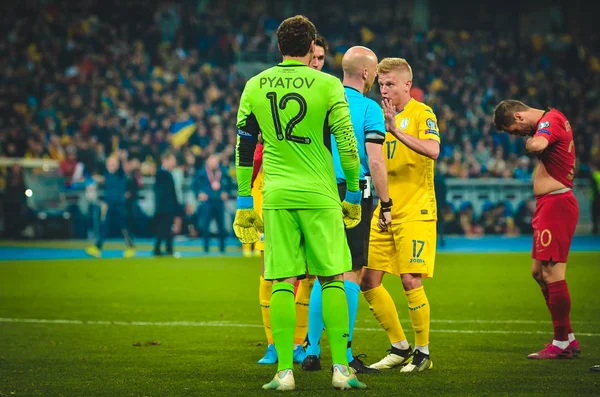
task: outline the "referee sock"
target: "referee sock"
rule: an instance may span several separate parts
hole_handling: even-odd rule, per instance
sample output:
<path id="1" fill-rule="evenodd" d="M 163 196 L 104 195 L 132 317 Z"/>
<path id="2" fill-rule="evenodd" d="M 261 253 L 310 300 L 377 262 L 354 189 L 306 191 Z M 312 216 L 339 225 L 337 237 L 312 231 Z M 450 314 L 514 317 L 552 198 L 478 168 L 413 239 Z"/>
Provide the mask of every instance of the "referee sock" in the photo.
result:
<path id="1" fill-rule="evenodd" d="M 398 315 L 393 299 L 382 284 L 377 287 L 367 291 L 364 291 L 363 294 L 367 301 L 371 310 L 375 317 L 387 334 L 391 344 L 405 340 L 407 339 L 399 320 Z"/>
<path id="2" fill-rule="evenodd" d="M 308 345 L 306 351 L 307 355 L 312 355 L 320 357 L 320 340 L 324 326 L 322 306 L 322 288 L 318 278 L 314 283 L 311 293 L 308 311 Z"/>
<path id="3" fill-rule="evenodd" d="M 270 315 L 270 302 L 272 290 L 272 282 L 264 280 L 263 276 L 260 276 L 259 295 L 259 300 L 260 304 L 263 323 L 264 328 L 268 344 L 273 344 L 273 340 L 271 324 Z"/>
<path id="4" fill-rule="evenodd" d="M 296 324 L 294 340 L 294 344 L 303 344 L 307 336 L 308 322 L 309 303 L 314 282 L 314 278 L 306 278 L 300 281 L 295 297 L 296 313 Z"/>
<path id="5" fill-rule="evenodd" d="M 292 284 L 284 282 L 273 283 L 270 305 L 272 332 L 276 350 L 278 354 L 278 371 L 293 368 L 293 347 L 294 331 L 296 323 L 295 309 L 293 292 L 295 287 Z"/>
<path id="6" fill-rule="evenodd" d="M 566 280 L 562 280 L 548 284 L 549 300 L 548 306 L 551 314 L 554 331 L 554 341 L 569 341 L 568 335 L 571 328 L 570 317 L 571 299 Z"/>
<path id="7" fill-rule="evenodd" d="M 342 280 L 333 280 L 322 284 L 322 303 L 323 317 L 330 344 L 332 360 L 332 364 L 338 364 L 348 366 L 348 361 L 346 355 L 346 351 L 348 339 L 348 308 L 344 288 L 344 284 Z"/>
<path id="8" fill-rule="evenodd" d="M 353 359 L 352 348 L 353 332 L 357 315 L 359 295 L 360 291 L 360 286 L 352 281 L 344 280 L 344 286 L 346 294 L 346 298 L 348 307 L 349 325 L 349 333 L 347 347 L 347 358 L 350 363 Z"/>
<path id="9" fill-rule="evenodd" d="M 430 321 L 430 308 L 428 300 L 423 287 L 421 287 L 407 291 L 405 291 L 408 301 L 409 313 L 415 335 L 415 346 L 426 347 L 429 343 Z"/>

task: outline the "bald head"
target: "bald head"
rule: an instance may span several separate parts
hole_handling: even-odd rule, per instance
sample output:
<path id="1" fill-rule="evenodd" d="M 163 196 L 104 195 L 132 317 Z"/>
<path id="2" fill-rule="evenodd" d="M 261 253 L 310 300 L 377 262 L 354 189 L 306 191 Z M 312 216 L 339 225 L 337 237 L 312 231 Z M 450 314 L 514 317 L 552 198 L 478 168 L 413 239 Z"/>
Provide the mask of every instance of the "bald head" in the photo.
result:
<path id="1" fill-rule="evenodd" d="M 378 60 L 374 52 L 368 48 L 361 46 L 353 46 L 344 55 L 342 61 L 342 67 L 344 74 L 345 85 L 347 82 L 363 80 L 365 86 L 361 87 L 364 93 L 368 92 L 372 86 L 375 79 Z"/>

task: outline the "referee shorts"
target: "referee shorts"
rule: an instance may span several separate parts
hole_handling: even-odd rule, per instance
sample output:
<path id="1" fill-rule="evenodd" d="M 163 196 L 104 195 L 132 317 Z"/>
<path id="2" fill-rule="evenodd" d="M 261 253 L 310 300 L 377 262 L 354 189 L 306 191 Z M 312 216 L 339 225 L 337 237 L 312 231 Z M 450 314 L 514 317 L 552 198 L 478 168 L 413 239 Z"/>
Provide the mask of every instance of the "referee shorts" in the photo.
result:
<path id="1" fill-rule="evenodd" d="M 370 230 L 370 223 L 373 213 L 373 198 L 370 183 L 370 177 L 365 181 L 360 180 L 360 187 L 363 194 L 361 204 L 361 219 L 359 224 L 355 227 L 351 229 L 345 229 L 348 245 L 350 249 L 352 261 L 352 270 L 359 270 L 367 265 Z M 338 192 L 342 201 L 344 200 L 347 187 L 345 182 L 338 184 Z"/>

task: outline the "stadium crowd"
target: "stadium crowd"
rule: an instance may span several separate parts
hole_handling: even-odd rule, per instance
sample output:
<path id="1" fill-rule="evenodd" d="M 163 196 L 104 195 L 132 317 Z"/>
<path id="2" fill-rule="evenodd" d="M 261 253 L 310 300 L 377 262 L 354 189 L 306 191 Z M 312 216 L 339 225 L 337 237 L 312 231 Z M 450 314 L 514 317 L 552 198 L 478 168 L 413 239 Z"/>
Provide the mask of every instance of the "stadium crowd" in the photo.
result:
<path id="1" fill-rule="evenodd" d="M 235 188 L 234 148 L 237 105 L 245 80 L 234 64 L 249 54 L 278 54 L 273 32 L 282 18 L 266 14 L 262 7 L 233 9 L 225 2 L 200 2 L 194 6 L 140 1 L 125 2 L 84 0 L 75 5 L 65 1 L 26 1 L 0 16 L 5 33 L 0 39 L 0 156 L 58 159 L 67 188 L 103 171 L 106 157 L 116 153 L 129 174 L 154 176 L 163 150 L 177 148 L 179 166 L 184 176 L 195 177 L 212 154 L 227 181 L 223 199 Z M 525 153 L 522 140 L 494 130 L 490 115 L 495 104 L 502 98 L 513 97 L 539 107 L 555 106 L 568 116 L 577 135 L 578 176 L 589 177 L 592 160 L 600 158 L 600 59 L 596 44 L 586 48 L 567 35 L 533 36 L 526 42 L 507 41 L 488 31 L 414 31 L 406 18 L 391 30 L 384 13 L 367 18 L 365 13 L 343 14 L 335 7 L 326 7 L 312 18 L 330 44 L 326 71 L 339 75 L 341 56 L 350 45 L 362 44 L 370 47 L 380 56 L 403 56 L 411 62 L 414 72 L 413 96 L 431 105 L 438 116 L 443 139 L 438 171 L 447 178 L 497 177 L 530 180 L 535 159 Z M 483 215 L 475 227 L 467 226 L 467 207 L 452 215 L 463 220 L 456 222 L 458 233 L 482 229 L 489 233 L 500 229 L 487 225 Z M 8 188 L 13 178 L 11 169 L 1 171 L 1 187 Z M 370 95 L 378 99 L 376 87 Z M 494 205 L 496 213 L 506 213 Z"/>

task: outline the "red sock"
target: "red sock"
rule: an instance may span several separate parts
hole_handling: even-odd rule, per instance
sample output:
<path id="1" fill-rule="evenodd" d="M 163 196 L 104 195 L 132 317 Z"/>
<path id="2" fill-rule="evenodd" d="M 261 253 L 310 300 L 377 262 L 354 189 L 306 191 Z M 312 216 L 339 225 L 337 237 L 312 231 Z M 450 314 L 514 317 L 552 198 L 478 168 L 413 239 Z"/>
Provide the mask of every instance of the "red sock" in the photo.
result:
<path id="1" fill-rule="evenodd" d="M 554 331 L 554 340 L 561 341 L 567 341 L 569 332 L 571 328 L 569 315 L 570 315 L 571 300 L 567 284 L 565 280 L 561 280 L 553 283 L 548 284 L 548 306 L 551 314 Z"/>
<path id="2" fill-rule="evenodd" d="M 546 286 L 544 287 L 542 287 L 541 290 L 543 294 L 546 304 L 547 305 L 548 305 L 549 297 L 548 287 Z"/>

